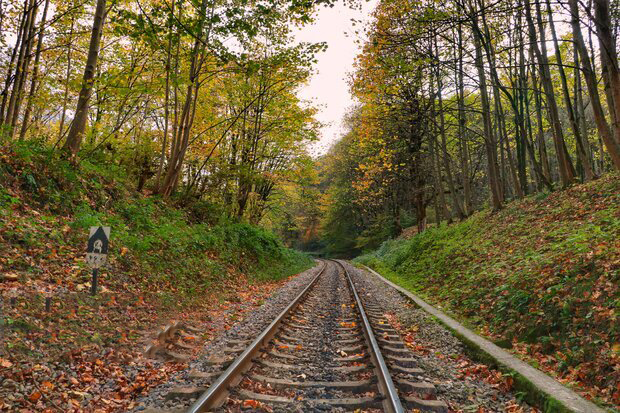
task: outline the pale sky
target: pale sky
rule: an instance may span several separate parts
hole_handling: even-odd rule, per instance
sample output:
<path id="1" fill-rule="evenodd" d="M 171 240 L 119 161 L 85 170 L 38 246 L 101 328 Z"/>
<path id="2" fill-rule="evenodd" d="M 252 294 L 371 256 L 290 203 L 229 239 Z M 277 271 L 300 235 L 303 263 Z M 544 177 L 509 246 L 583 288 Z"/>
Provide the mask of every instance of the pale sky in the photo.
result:
<path id="1" fill-rule="evenodd" d="M 359 46 L 355 42 L 357 37 L 354 33 L 355 29 L 359 29 L 361 34 L 363 25 L 352 26 L 351 19 L 362 20 L 363 24 L 370 20 L 370 15 L 378 0 L 362 0 L 361 10 L 348 8 L 341 2 L 337 2 L 333 8 L 322 7 L 318 12 L 314 23 L 299 30 L 294 36 L 297 41 L 317 42 L 326 41 L 328 46 L 327 51 L 318 55 L 318 63 L 315 67 L 315 72 L 308 85 L 301 88 L 299 95 L 302 99 L 311 101 L 320 109 L 316 119 L 327 125 L 321 129 L 320 141 L 314 144 L 311 151 L 314 155 L 325 153 L 331 144 L 341 136 L 341 122 L 347 110 L 353 103 L 347 83 L 347 75 L 352 71 L 354 59 L 359 51 Z"/>

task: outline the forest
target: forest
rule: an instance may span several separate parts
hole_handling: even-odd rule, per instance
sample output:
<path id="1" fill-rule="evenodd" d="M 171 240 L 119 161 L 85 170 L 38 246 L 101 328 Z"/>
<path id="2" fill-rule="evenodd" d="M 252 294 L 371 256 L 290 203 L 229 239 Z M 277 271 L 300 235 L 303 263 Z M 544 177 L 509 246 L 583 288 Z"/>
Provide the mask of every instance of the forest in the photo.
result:
<path id="1" fill-rule="evenodd" d="M 290 29 L 310 19 L 313 3 L 280 1 L 257 4 L 250 2 L 122 2 L 101 0 L 92 5 L 89 1 L 63 2 L 28 0 L 21 3 L 13 2 L 3 3 L 0 21 L 3 81 L 0 122 L 4 142 L 36 141 L 78 166 L 84 162 L 117 165 L 138 190 L 166 198 L 172 196 L 182 204 L 201 202 L 227 206 L 227 215 L 256 224 L 270 211 L 272 194 L 277 183 L 295 180 L 295 173 L 310 161 L 304 145 L 315 138 L 318 124 L 313 118 L 314 108 L 298 99 L 294 91 L 308 79 L 315 53 L 323 49 L 323 44 L 291 44 Z"/>
<path id="2" fill-rule="evenodd" d="M 3 4 L 1 22 L 3 80 L 0 122 L 4 142 L 36 141 L 78 166 L 85 161 L 118 166 L 138 191 L 173 199 L 180 205 L 203 203 L 220 207 L 232 219 L 265 225 L 279 233 L 290 245 L 351 255 L 375 246 L 413 224 L 422 232 L 430 222 L 461 220 L 487 205 L 497 211 L 509 200 L 589 181 L 620 168 L 620 81 L 617 46 L 619 7 L 616 1 L 503 1 L 487 4 L 483 1 L 383 1 L 375 9 L 372 22 L 358 32 L 362 49 L 348 80 L 357 104 L 349 109 L 343 137 L 325 155 L 313 160 L 306 150 L 322 126 L 315 118 L 317 108 L 297 97 L 296 91 L 308 80 L 324 43 L 295 43 L 291 35 L 293 28 L 311 22 L 314 11 L 330 2 L 181 2 L 144 4 L 140 2 L 57 3 L 50 0 Z"/>
<path id="3" fill-rule="evenodd" d="M 368 20 L 352 20 L 358 53 L 351 67 L 343 68 L 353 102 L 342 121 L 342 132 L 323 153 L 315 149 L 324 132 L 320 105 L 299 96 L 311 81 L 330 42 L 297 42 L 295 32 L 314 23 L 318 13 L 342 5 L 359 10 L 360 0 L 0 0 L 0 294 L 0 366 L 15 383 L 38 376 L 37 365 L 54 370 L 59 384 L 43 381 L 10 400 L 10 407 L 36 408 L 48 402 L 79 411 L 85 404 L 113 412 L 135 406 L 135 399 L 180 370 L 180 366 L 144 364 L 127 374 L 125 359 L 140 359 L 139 340 L 171 319 L 199 317 L 212 330 L 189 340 L 199 346 L 233 327 L 294 275 L 313 267 L 316 257 L 353 259 L 354 265 L 366 265 L 444 309 L 485 336 L 604 407 L 620 406 L 620 334 L 617 319 L 620 278 L 620 0 L 378 0 Z M 100 295 L 89 295 L 91 272 L 84 259 L 88 230 L 94 226 L 111 226 L 109 261 L 100 273 Z M 98 383 L 102 395 L 110 370 L 119 375 L 120 387 L 94 400 L 83 397 Z M 1 397 L 15 392 L 0 385 L 0 410 L 8 406 Z M 63 376 L 66 369 L 79 372 L 80 381 Z"/>
<path id="4" fill-rule="evenodd" d="M 420 233 L 431 223 L 461 221 L 483 207 L 499 210 L 508 202 L 533 194 L 553 191 L 618 171 L 620 142 L 619 111 L 618 37 L 620 4 L 613 1 L 505 1 L 493 2 L 460 0 L 443 2 L 407 1 L 382 1 L 376 7 L 373 24 L 365 28 L 367 39 L 350 78 L 351 91 L 360 103 L 351 109 L 346 120 L 347 132 L 320 162 L 327 208 L 323 241 L 330 252 L 354 255 L 377 247 L 382 241 L 399 235 L 403 229 L 414 225 Z"/>

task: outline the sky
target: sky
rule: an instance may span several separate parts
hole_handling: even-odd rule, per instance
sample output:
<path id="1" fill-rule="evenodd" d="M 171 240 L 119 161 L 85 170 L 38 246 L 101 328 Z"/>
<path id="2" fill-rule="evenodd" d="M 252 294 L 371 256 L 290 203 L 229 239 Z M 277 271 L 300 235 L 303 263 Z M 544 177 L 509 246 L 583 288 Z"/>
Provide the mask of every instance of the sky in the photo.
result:
<path id="1" fill-rule="evenodd" d="M 317 42 L 327 42 L 328 47 L 326 51 L 318 55 L 318 63 L 315 67 L 315 71 L 309 83 L 300 89 L 299 94 L 300 98 L 310 101 L 320 109 L 316 119 L 325 124 L 320 133 L 320 140 L 312 145 L 311 152 L 314 156 L 324 154 L 329 148 L 341 135 L 341 123 L 347 110 L 354 102 L 348 88 L 347 77 L 352 70 L 355 57 L 359 51 L 360 46 L 354 42 L 359 38 L 353 31 L 361 25 L 352 26 L 351 18 L 360 20 L 364 23 L 369 22 L 371 13 L 379 0 L 362 0 L 361 9 L 352 9 L 339 2 L 332 8 L 324 7 L 319 10 L 314 23 L 298 30 L 295 34 L 296 41 Z"/>

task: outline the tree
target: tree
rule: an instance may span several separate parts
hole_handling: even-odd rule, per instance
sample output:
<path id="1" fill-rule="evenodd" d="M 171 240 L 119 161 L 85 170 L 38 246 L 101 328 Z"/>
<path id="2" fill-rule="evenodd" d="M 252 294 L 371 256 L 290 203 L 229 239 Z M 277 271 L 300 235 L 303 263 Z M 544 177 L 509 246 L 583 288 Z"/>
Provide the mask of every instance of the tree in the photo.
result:
<path id="1" fill-rule="evenodd" d="M 74 117 L 68 134 L 63 147 L 73 159 L 75 158 L 80 148 L 85 132 L 88 117 L 89 103 L 91 96 L 96 73 L 102 35 L 105 21 L 107 13 L 106 8 L 106 0 L 97 0 L 93 21 L 86 63 L 83 76 L 81 88 L 79 95 Z"/>

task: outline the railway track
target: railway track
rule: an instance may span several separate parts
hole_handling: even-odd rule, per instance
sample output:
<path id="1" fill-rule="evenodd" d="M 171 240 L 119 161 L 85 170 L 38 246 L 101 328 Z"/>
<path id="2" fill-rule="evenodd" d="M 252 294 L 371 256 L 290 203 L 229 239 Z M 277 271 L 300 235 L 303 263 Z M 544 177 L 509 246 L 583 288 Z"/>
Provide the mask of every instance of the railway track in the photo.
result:
<path id="1" fill-rule="evenodd" d="M 436 390 L 433 384 L 417 379 L 423 372 L 417 366 L 416 359 L 384 316 L 380 308 L 364 301 L 365 292 L 356 290 L 355 283 L 344 265 L 337 261 L 323 261 L 323 268 L 293 301 L 253 340 L 231 340 L 224 353 L 231 355 L 230 360 L 222 360 L 222 374 L 193 372 L 196 377 L 204 379 L 215 379 L 186 412 L 191 413 L 211 411 L 237 411 L 243 409 L 282 411 L 372 411 L 398 412 L 411 411 L 448 413 L 447 403 L 436 399 Z"/>

